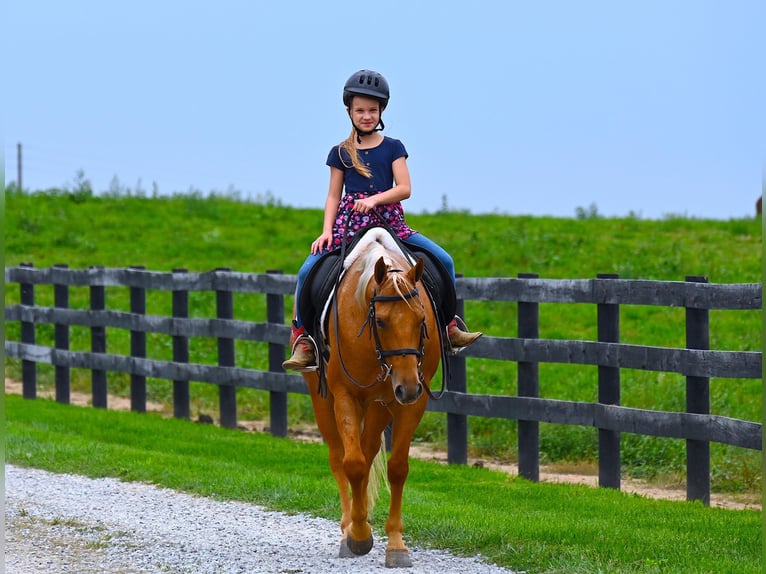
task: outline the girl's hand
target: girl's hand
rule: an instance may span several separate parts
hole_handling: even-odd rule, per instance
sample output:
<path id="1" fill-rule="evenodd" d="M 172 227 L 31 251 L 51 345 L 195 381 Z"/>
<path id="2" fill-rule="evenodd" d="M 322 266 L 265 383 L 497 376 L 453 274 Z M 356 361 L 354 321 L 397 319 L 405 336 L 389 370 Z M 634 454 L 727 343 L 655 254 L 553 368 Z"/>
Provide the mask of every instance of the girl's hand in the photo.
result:
<path id="1" fill-rule="evenodd" d="M 377 203 L 372 197 L 368 197 L 356 200 L 353 207 L 353 211 L 361 213 L 366 214 L 370 212 L 376 207 Z"/>
<path id="2" fill-rule="evenodd" d="M 316 254 L 321 252 L 326 249 L 328 249 L 332 243 L 332 233 L 322 233 L 311 245 L 311 253 Z"/>

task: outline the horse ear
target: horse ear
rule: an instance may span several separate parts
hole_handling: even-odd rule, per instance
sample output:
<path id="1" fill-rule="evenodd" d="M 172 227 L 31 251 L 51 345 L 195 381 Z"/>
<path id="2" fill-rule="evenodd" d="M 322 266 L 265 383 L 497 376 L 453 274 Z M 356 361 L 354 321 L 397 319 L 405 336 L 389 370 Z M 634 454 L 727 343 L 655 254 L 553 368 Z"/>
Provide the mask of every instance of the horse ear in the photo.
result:
<path id="1" fill-rule="evenodd" d="M 421 278 L 423 274 L 424 270 L 424 260 L 422 257 L 418 257 L 415 265 L 410 272 L 412 276 L 413 282 L 414 283 L 418 282 Z"/>
<path id="2" fill-rule="evenodd" d="M 384 257 L 381 256 L 378 260 L 375 265 L 375 279 L 378 284 L 382 283 L 387 272 L 388 268 L 385 262 Z"/>

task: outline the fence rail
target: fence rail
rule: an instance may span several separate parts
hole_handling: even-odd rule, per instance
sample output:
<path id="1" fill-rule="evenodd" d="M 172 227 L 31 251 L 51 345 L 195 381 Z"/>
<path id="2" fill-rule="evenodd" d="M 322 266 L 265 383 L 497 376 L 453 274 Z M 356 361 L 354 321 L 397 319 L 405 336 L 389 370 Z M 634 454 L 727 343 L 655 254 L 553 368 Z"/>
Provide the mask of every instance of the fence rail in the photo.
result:
<path id="1" fill-rule="evenodd" d="M 756 450 L 762 450 L 762 424 L 710 414 L 709 378 L 762 378 L 762 354 L 758 352 L 709 350 L 709 310 L 761 310 L 761 284 L 709 284 L 704 277 L 687 277 L 685 282 L 623 280 L 612 274 L 584 280 L 551 280 L 524 273 L 517 278 L 458 278 L 458 307 L 461 312 L 465 300 L 517 302 L 518 306 L 518 337 L 483 337 L 459 357 L 451 358 L 452 385 L 440 401 L 430 401 L 428 410 L 447 413 L 448 461 L 455 463 L 467 462 L 467 416 L 519 420 L 519 473 L 528 479 L 539 480 L 539 422 L 594 427 L 599 432 L 599 485 L 620 488 L 620 433 L 687 439 L 687 498 L 709 504 L 710 441 Z M 284 324 L 284 296 L 293 294 L 296 277 L 275 271 L 264 274 L 240 273 L 225 269 L 193 274 L 179 268 L 168 274 L 137 268 L 109 268 L 70 269 L 63 265 L 40 269 L 25 265 L 5 269 L 5 283 L 20 285 L 20 304 L 6 306 L 4 319 L 21 324 L 21 341 L 5 341 L 6 355 L 22 360 L 23 394 L 28 398 L 36 397 L 36 364 L 44 363 L 56 366 L 56 401 L 69 402 L 69 369 L 92 370 L 94 407 L 107 407 L 107 372 L 129 373 L 131 377 L 131 406 L 137 412 L 146 410 L 146 378 L 173 380 L 174 415 L 189 418 L 189 381 L 218 384 L 222 426 L 236 427 L 236 388 L 245 387 L 270 391 L 272 434 L 287 435 L 287 393 L 307 394 L 302 377 L 281 371 L 290 326 Z M 686 308 L 686 348 L 666 348 L 619 343 L 619 305 L 648 305 Z M 651 411 L 620 406 L 620 370 L 625 368 L 682 374 L 687 380 L 687 412 Z M 539 398 L 539 363 L 563 363 L 597 366 L 599 392 L 596 404 Z M 595 303 L 598 313 L 598 341 L 539 339 L 539 303 Z M 519 396 L 466 394 L 465 356 L 517 362 Z M 237 340 L 269 343 L 269 371 L 240 368 L 234 365 L 234 345 Z M 267 321 L 257 322 L 234 320 L 234 293 L 262 293 L 267 297 Z M 189 363 L 189 338 L 208 337 L 218 340 L 218 365 Z M 195 291 L 216 292 L 216 318 L 189 318 L 189 293 Z M 166 335 L 173 339 L 173 361 L 147 359 L 146 333 Z M 145 314 L 147 290 L 171 292 L 172 317 Z M 106 353 L 106 328 L 130 331 L 131 356 Z M 130 312 L 106 309 L 105 287 L 126 287 L 130 293 Z M 69 350 L 69 328 L 75 326 L 91 329 L 91 352 Z M 69 309 L 69 288 L 90 287 L 89 309 Z M 54 347 L 36 344 L 36 324 L 54 325 Z M 35 305 L 35 286 L 52 285 L 54 307 Z"/>

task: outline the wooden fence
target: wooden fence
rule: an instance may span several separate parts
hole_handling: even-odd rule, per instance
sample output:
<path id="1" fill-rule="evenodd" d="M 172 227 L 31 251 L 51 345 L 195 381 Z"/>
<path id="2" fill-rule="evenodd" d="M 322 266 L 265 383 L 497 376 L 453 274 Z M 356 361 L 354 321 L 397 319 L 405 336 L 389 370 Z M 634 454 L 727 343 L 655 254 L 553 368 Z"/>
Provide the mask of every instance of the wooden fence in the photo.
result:
<path id="1" fill-rule="evenodd" d="M 704 277 L 687 277 L 685 282 L 623 280 L 612 274 L 584 280 L 550 280 L 523 273 L 517 278 L 458 278 L 458 309 L 461 313 L 465 300 L 506 301 L 518 303 L 518 337 L 484 337 L 458 357 L 451 358 L 452 385 L 439 401 L 429 402 L 429 410 L 447 413 L 448 461 L 459 464 L 467 462 L 467 416 L 518 419 L 519 475 L 535 481 L 539 480 L 539 422 L 594 427 L 599 435 L 599 486 L 620 489 L 621 432 L 685 439 L 687 447 L 687 499 L 710 503 L 710 441 L 751 449 L 762 450 L 762 424 L 710 414 L 710 378 L 762 378 L 762 353 L 709 350 L 709 310 L 761 310 L 761 284 L 709 284 Z M 71 368 L 87 369 L 92 372 L 93 407 L 107 407 L 107 372 L 130 373 L 132 410 L 146 410 L 146 377 L 173 380 L 174 416 L 189 418 L 189 381 L 199 381 L 219 385 L 221 425 L 236 427 L 236 388 L 245 387 L 270 391 L 271 432 L 279 437 L 287 435 L 287 393 L 307 394 L 302 376 L 284 373 L 281 367 L 290 330 L 285 320 L 284 296 L 293 294 L 296 277 L 274 270 L 260 275 L 221 269 L 204 273 L 187 273 L 184 269 L 166 273 L 134 268 L 69 270 L 65 264 L 43 269 L 23 265 L 5 269 L 5 284 L 19 284 L 20 304 L 6 306 L 5 321 L 20 321 L 20 341 L 5 341 L 6 356 L 22 359 L 23 397 L 36 398 L 37 363 L 54 364 L 56 401 L 69 403 Z M 620 305 L 680 306 L 686 309 L 686 349 L 620 344 Z M 686 412 L 651 411 L 620 406 L 620 371 L 625 368 L 682 374 L 686 379 Z M 539 363 L 565 363 L 598 366 L 598 402 L 590 403 L 539 398 Z M 539 303 L 584 303 L 597 305 L 598 341 L 539 339 Z M 517 362 L 518 396 L 467 394 L 465 356 Z M 234 359 L 235 340 L 269 343 L 268 372 L 236 367 Z M 267 315 L 265 323 L 234 320 L 234 293 L 266 293 Z M 209 336 L 218 340 L 218 365 L 189 363 L 189 338 Z M 189 318 L 189 292 L 216 292 L 216 318 Z M 172 336 L 173 361 L 147 359 L 147 332 Z M 146 315 L 146 290 L 171 292 L 172 317 Z M 106 327 L 130 331 L 130 356 L 107 353 Z M 106 287 L 128 287 L 130 294 L 130 312 L 106 309 Z M 91 334 L 91 352 L 69 350 L 70 326 L 89 327 Z M 70 287 L 90 287 L 89 309 L 69 309 Z M 36 344 L 36 324 L 54 324 L 54 348 Z M 54 307 L 35 305 L 35 286 L 52 285 Z"/>

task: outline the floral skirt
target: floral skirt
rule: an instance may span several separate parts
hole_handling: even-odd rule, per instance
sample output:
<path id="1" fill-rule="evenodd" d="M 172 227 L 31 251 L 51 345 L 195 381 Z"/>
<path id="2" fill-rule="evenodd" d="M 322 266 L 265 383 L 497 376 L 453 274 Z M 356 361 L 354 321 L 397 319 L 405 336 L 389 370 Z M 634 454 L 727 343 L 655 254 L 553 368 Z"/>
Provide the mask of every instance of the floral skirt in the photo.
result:
<path id="1" fill-rule="evenodd" d="M 364 214 L 353 211 L 354 201 L 368 197 L 363 193 L 346 193 L 341 199 L 333 228 L 333 243 L 331 249 L 340 248 L 345 237 L 347 244 L 355 234 L 368 227 L 379 225 L 389 226 L 402 241 L 416 232 L 407 225 L 404 216 L 404 212 L 401 202 L 376 206 L 377 214 L 373 212 Z"/>

